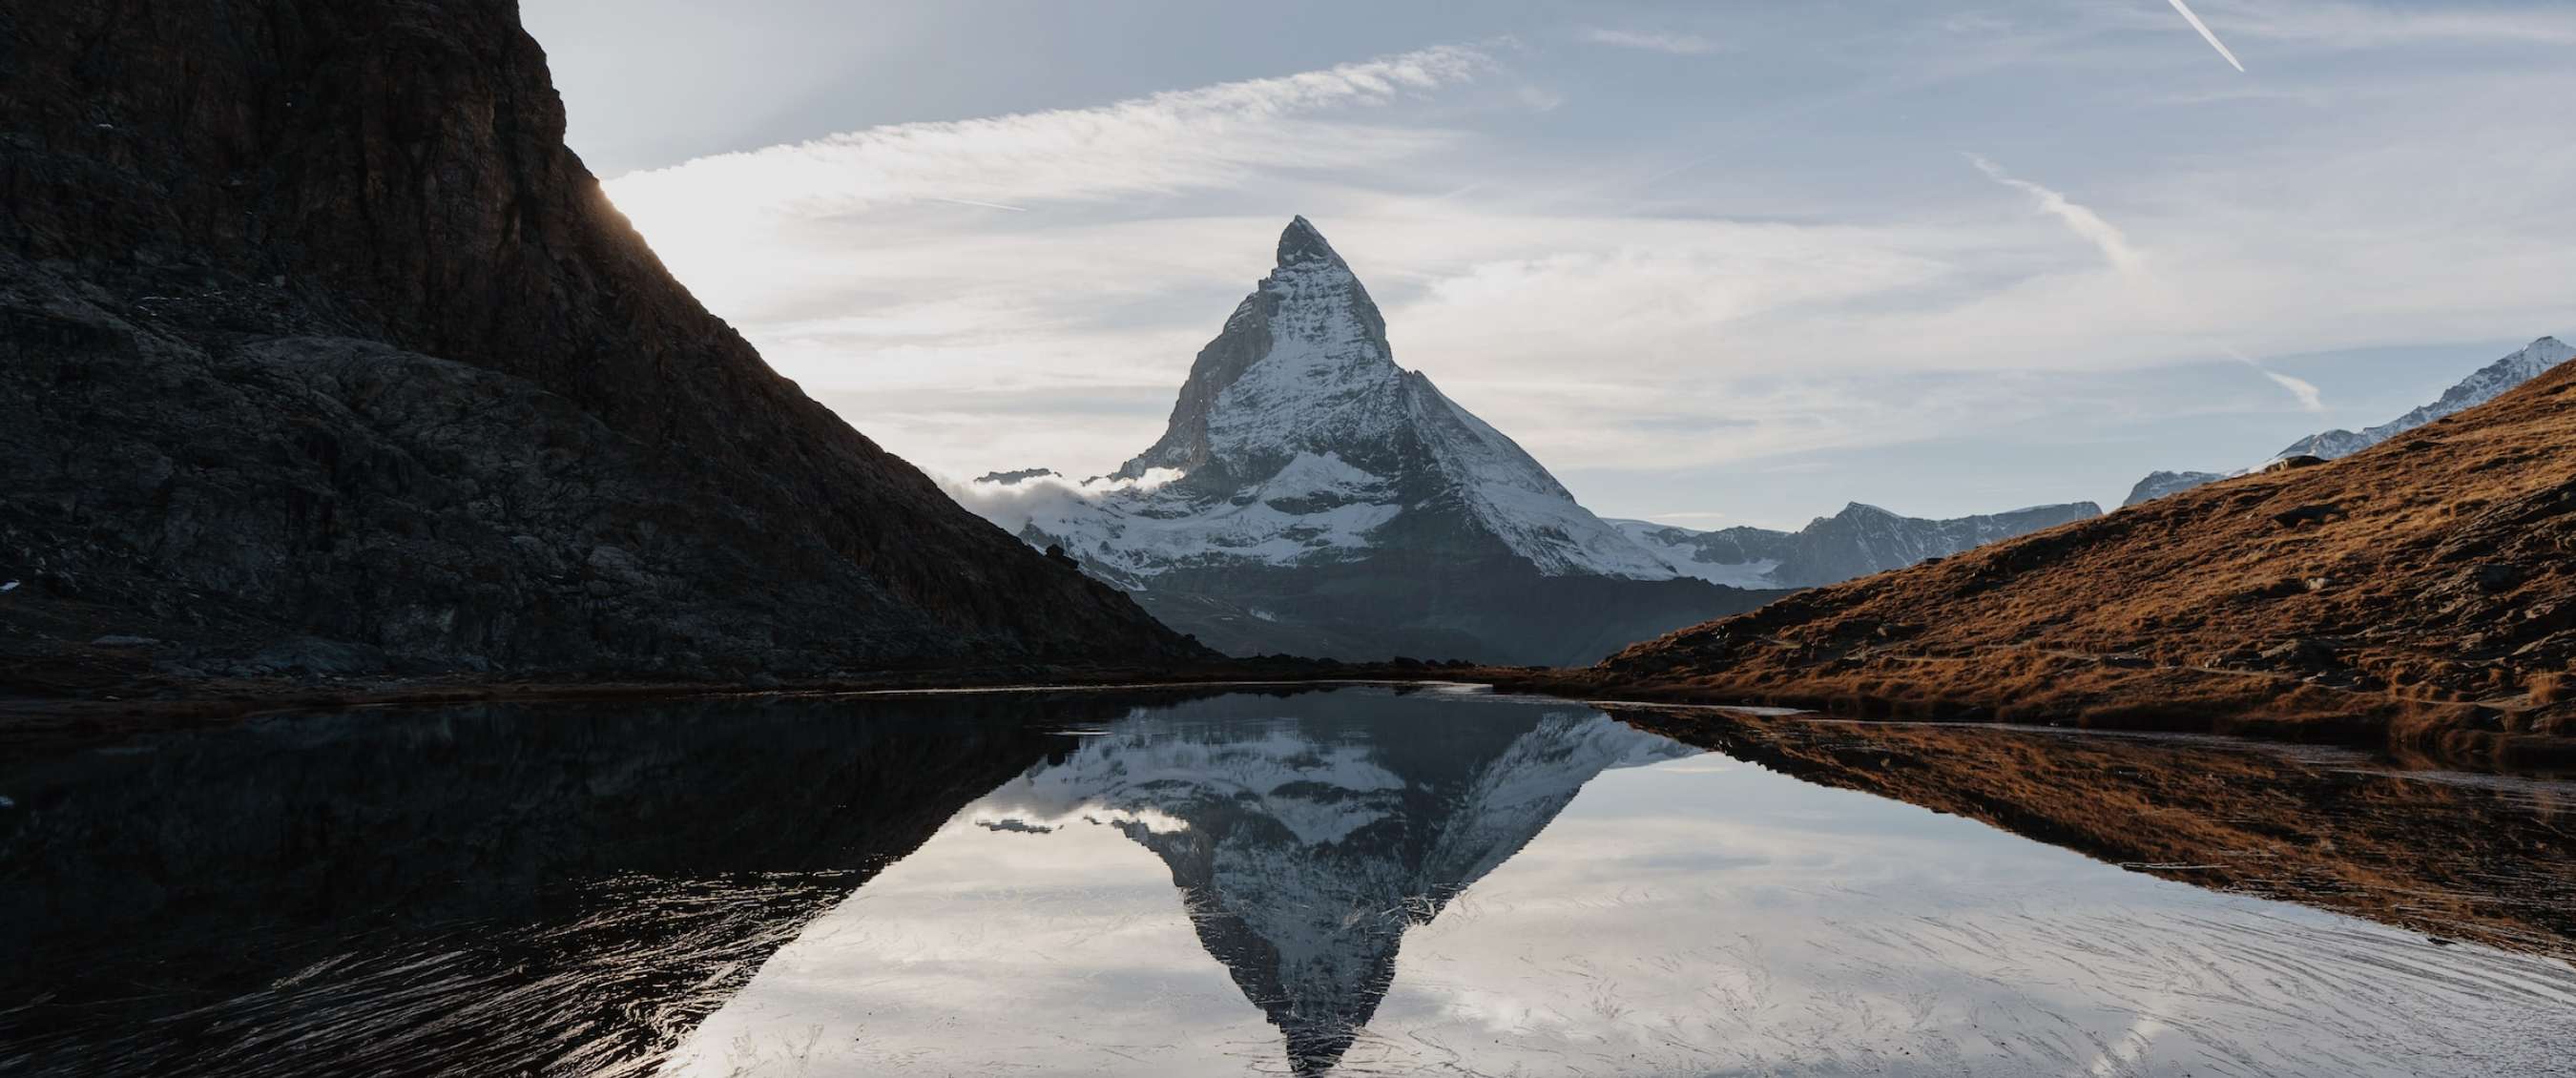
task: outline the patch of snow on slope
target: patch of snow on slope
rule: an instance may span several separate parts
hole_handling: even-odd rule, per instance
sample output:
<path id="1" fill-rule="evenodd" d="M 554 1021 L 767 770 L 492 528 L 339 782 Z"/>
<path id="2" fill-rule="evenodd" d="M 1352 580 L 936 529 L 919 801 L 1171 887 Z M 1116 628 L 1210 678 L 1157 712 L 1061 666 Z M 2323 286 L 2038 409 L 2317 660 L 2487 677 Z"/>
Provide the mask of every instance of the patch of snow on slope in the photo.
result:
<path id="1" fill-rule="evenodd" d="M 1054 542 L 1130 587 L 1170 569 L 1220 561 L 1288 565 L 1314 558 L 1344 556 L 1369 547 L 1368 533 L 1396 516 L 1402 508 L 1388 501 L 1388 482 L 1344 462 L 1335 454 L 1300 453 L 1254 488 L 1231 499 L 1199 499 L 1154 479 L 1166 469 L 1149 470 L 1145 480 L 1094 480 L 1068 487 L 1058 479 L 1025 479 L 1010 483 L 978 481 L 951 488 L 959 502 L 1034 543 Z M 1015 489 L 1032 483 L 1049 488 L 1025 496 Z"/>
<path id="2" fill-rule="evenodd" d="M 1533 458 L 1508 437 L 1442 395 L 1425 376 L 1410 375 L 1416 423 L 1424 429 L 1439 467 L 1457 484 L 1480 521 L 1516 552 L 1550 575 L 1579 573 L 1640 579 L 1671 579 L 1675 569 L 1585 509 Z"/>
<path id="3" fill-rule="evenodd" d="M 1754 589 L 1775 587 L 1767 575 L 1781 564 L 1780 559 L 1757 559 L 1733 563 L 1723 563 L 1700 560 L 1701 552 L 1685 541 L 1691 532 L 1652 522 L 1621 519 L 1609 521 L 1635 543 L 1664 561 L 1678 574 L 1720 585 Z"/>
<path id="4" fill-rule="evenodd" d="M 1273 275 L 1278 303 L 1267 324 L 1272 348 L 1220 392 L 1207 420 L 1211 456 L 1247 462 L 1298 451 L 1383 438 L 1403 420 L 1393 403 L 1401 371 L 1374 341 L 1355 305 L 1355 276 L 1338 262 L 1310 261 L 1282 268 Z"/>
<path id="5" fill-rule="evenodd" d="M 940 480 L 941 488 L 960 505 L 1011 532 L 1018 533 L 1036 518 L 1058 519 L 1081 513 L 1084 506 L 1097 507 L 1103 500 L 1119 495 L 1149 493 L 1183 476 L 1177 469 L 1151 469 L 1138 479 L 1094 478 L 1077 482 L 1052 470 L 1034 468 L 1005 473 L 995 473 L 970 481 Z"/>

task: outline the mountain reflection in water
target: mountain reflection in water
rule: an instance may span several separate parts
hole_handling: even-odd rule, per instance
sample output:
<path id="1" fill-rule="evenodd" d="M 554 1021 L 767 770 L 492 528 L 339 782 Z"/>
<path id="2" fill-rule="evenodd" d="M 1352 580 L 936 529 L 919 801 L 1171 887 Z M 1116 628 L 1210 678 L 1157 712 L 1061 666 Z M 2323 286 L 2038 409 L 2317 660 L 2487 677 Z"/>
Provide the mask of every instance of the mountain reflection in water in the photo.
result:
<path id="1" fill-rule="evenodd" d="M 0 1072 L 50 1074 L 1636 1074 L 2423 1075 L 2564 1073 L 2576 1060 L 2576 973 L 2564 960 L 2563 783 L 2442 781 L 2425 797 L 2397 777 L 2320 783 L 2314 764 L 2235 748 L 2108 740 L 2054 752 L 2019 730 L 1829 733 L 1790 722 L 1688 727 L 1702 751 L 1572 703 L 1433 692 L 1339 691 L 1172 697 L 1002 695 L 909 701 L 787 700 L 612 708 L 457 709 L 271 722 L 0 769 L 0 914 L 14 925 L 0 1001 Z M 2177 876 L 2357 911 L 2413 932 L 2303 905 L 2169 882 L 1887 796 L 1972 814 L 2115 860 L 2126 850 L 2210 858 L 2259 831 L 2278 878 Z M 2250 815 L 2256 802 L 2333 809 L 2361 867 L 2330 876 L 2292 851 L 2298 822 Z M 2122 842 L 2101 837 L 2189 789 L 2223 829 Z M 2475 848 L 2408 878 L 2378 857 L 2407 841 Z M 2015 805 L 2013 791 L 2079 780 L 2100 811 Z M 2427 940 L 2451 923 L 2516 950 Z"/>

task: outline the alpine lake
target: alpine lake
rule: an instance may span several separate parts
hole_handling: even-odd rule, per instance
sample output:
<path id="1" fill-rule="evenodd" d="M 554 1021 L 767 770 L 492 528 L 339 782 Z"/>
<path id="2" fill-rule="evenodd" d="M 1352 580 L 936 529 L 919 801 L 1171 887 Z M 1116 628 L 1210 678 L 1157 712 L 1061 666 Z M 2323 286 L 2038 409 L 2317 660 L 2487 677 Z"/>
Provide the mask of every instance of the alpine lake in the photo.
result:
<path id="1" fill-rule="evenodd" d="M 2576 1074 L 2576 781 L 2421 770 L 2336 750 L 2027 729 L 1867 725 L 1742 712 L 1639 712 L 1435 685 L 1007 692 L 357 710 L 161 735 L 0 764 L 0 1074 L 25 1075 L 1862 1075 L 2457 1076 Z"/>

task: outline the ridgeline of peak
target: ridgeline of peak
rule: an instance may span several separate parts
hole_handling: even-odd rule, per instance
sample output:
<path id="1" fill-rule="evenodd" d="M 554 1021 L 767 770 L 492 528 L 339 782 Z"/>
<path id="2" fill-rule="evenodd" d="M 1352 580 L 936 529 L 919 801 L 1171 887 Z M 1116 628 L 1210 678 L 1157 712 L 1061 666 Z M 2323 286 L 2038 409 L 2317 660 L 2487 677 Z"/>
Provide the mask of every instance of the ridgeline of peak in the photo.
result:
<path id="1" fill-rule="evenodd" d="M 1317 412 L 1334 401 L 1360 407 L 1389 393 L 1403 372 L 1393 364 L 1382 315 L 1355 274 L 1311 223 L 1299 215 L 1281 233 L 1275 268 L 1257 284 L 1194 359 L 1161 439 L 1113 473 L 1120 478 L 1138 478 L 1151 468 L 1169 468 L 1196 474 L 1214 465 L 1230 473 L 1256 471 L 1264 461 L 1236 461 L 1211 428 L 1224 410 L 1236 431 L 1259 435 L 1256 424 L 1239 413 L 1267 409 L 1278 412 L 1267 425 L 1272 428 L 1330 422 Z M 1239 388 L 1258 367 L 1263 369 L 1250 387 Z M 1231 393 L 1230 407 L 1220 409 L 1220 397 Z"/>
<path id="2" fill-rule="evenodd" d="M 1276 265 L 1281 268 L 1300 262 L 1319 260 L 1343 265 L 1343 260 L 1317 228 L 1305 216 L 1297 215 L 1284 229 L 1277 244 Z"/>

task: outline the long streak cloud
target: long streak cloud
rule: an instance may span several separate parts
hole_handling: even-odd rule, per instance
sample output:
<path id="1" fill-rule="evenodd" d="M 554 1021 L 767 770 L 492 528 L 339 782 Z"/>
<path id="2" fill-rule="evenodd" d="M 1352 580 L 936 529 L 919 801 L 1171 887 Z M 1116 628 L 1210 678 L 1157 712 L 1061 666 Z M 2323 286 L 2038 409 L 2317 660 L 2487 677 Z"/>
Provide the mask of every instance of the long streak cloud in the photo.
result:
<path id="1" fill-rule="evenodd" d="M 2188 5 L 2185 0 L 2168 0 L 2171 4 L 2210 45 L 2239 72 L 2245 71 L 2244 66 L 2228 48 Z"/>

